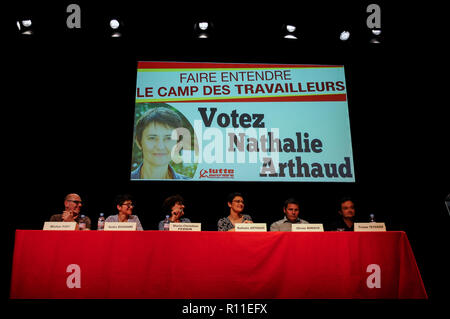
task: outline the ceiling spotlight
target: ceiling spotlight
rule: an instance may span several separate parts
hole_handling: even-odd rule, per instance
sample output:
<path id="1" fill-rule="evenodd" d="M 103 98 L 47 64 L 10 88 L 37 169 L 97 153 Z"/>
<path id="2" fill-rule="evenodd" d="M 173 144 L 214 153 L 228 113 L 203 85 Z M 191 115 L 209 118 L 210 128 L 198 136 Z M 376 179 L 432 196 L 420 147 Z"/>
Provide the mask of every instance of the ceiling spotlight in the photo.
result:
<path id="1" fill-rule="evenodd" d="M 371 40 L 368 42 L 373 43 L 381 43 L 381 29 L 371 29 Z"/>
<path id="2" fill-rule="evenodd" d="M 203 31 L 207 30 L 209 25 L 208 22 L 201 22 L 198 24 L 201 31 L 202 29 Z"/>
<path id="3" fill-rule="evenodd" d="M 381 34 L 381 29 L 372 29 L 372 34 L 377 36 Z"/>
<path id="4" fill-rule="evenodd" d="M 212 23 L 211 23 L 204 20 L 200 22 L 199 22 L 194 25 L 194 34 L 196 38 L 203 39 L 211 38 L 212 37 L 213 27 Z"/>
<path id="5" fill-rule="evenodd" d="M 283 25 L 282 32 L 282 37 L 286 39 L 298 39 L 297 28 L 295 25 L 289 24 L 285 24 L 287 25 Z"/>
<path id="6" fill-rule="evenodd" d="M 113 19 L 111 20 L 110 21 L 110 27 L 115 30 L 116 29 L 118 29 L 120 25 L 119 21 L 117 19 Z"/>
<path id="7" fill-rule="evenodd" d="M 295 35 L 289 34 L 288 34 L 283 37 L 286 39 L 298 39 Z"/>
<path id="8" fill-rule="evenodd" d="M 111 37 L 121 37 L 122 35 L 122 33 L 120 31 L 121 23 L 116 19 L 111 19 L 109 24 L 111 29 L 113 30 L 111 34 Z"/>
<path id="9" fill-rule="evenodd" d="M 341 32 L 339 37 L 341 41 L 347 41 L 350 37 L 350 32 L 348 31 L 343 31 Z"/>
<path id="10" fill-rule="evenodd" d="M 33 31 L 31 27 L 32 26 L 32 22 L 31 19 L 23 19 L 25 20 L 17 21 L 16 24 L 18 29 L 21 34 L 25 35 L 29 35 L 33 34 Z"/>
<path id="11" fill-rule="evenodd" d="M 286 27 L 287 31 L 293 33 L 291 32 L 295 32 L 296 28 L 295 26 L 291 25 L 287 25 Z"/>

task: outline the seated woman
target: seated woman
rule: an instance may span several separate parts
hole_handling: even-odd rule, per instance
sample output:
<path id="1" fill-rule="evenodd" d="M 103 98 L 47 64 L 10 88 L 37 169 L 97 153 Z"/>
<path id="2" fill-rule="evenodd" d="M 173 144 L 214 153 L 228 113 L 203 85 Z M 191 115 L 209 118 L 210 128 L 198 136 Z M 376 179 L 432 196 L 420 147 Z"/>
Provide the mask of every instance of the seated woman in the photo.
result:
<path id="1" fill-rule="evenodd" d="M 228 196 L 227 204 L 229 208 L 229 216 L 222 218 L 218 221 L 218 231 L 235 231 L 235 223 L 253 223 L 252 218 L 248 215 L 242 213 L 244 209 L 244 200 L 242 194 L 238 193 L 233 193 Z"/>
<path id="2" fill-rule="evenodd" d="M 133 222 L 137 224 L 135 229 L 142 231 L 143 228 L 137 215 L 132 215 L 134 206 L 133 201 L 131 195 L 126 194 L 124 195 L 119 195 L 115 201 L 118 212 L 118 214 L 109 216 L 104 222 Z"/>
<path id="3" fill-rule="evenodd" d="M 169 223 L 190 223 L 191 221 L 187 218 L 183 217 L 184 215 L 184 210 L 185 206 L 184 203 L 184 199 L 179 195 L 175 195 L 169 197 L 165 199 L 163 203 L 162 210 L 165 216 L 169 215 Z M 164 220 L 159 222 L 158 229 L 160 230 L 164 230 Z"/>

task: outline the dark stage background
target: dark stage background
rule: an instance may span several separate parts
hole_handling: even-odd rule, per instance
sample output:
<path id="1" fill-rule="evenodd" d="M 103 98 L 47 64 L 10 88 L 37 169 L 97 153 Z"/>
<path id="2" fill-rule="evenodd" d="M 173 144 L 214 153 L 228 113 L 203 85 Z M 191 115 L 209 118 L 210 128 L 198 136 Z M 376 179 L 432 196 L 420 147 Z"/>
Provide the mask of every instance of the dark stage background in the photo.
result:
<path id="1" fill-rule="evenodd" d="M 218 219 L 226 215 L 225 200 L 228 193 L 238 191 L 244 193 L 247 201 L 246 210 L 256 221 L 269 223 L 282 218 L 282 202 L 291 195 L 301 201 L 301 217 L 311 222 L 325 223 L 337 217 L 336 201 L 343 196 L 353 196 L 357 205 L 357 215 L 365 221 L 372 212 L 378 221 L 385 221 L 389 230 L 404 230 L 408 235 L 430 299 L 425 302 L 385 302 L 390 306 L 398 306 L 398 311 L 416 304 L 427 309 L 443 303 L 447 296 L 448 247 L 450 218 L 444 206 L 444 198 L 449 192 L 447 107 L 433 95 L 436 88 L 427 72 L 429 64 L 436 61 L 420 59 L 403 36 L 396 12 L 382 6 L 382 44 L 368 44 L 365 5 L 309 5 L 293 11 L 288 8 L 239 11 L 220 7 L 206 8 L 200 7 L 178 8 L 177 13 L 151 6 L 97 6 L 81 3 L 82 30 L 68 30 L 65 26 L 67 3 L 48 7 L 34 6 L 35 35 L 28 37 L 16 35 L 7 50 L 10 55 L 4 62 L 6 89 L 3 93 L 7 98 L 2 108 L 2 139 L 6 195 L 2 201 L 8 208 L 2 215 L 7 226 L 4 243 L 7 269 L 3 289 L 6 301 L 9 294 L 9 284 L 15 229 L 40 229 L 53 213 L 62 212 L 64 195 L 73 192 L 80 194 L 84 202 L 83 210 L 95 223 L 99 213 L 111 214 L 115 211 L 112 203 L 116 194 L 129 193 L 135 196 L 137 206 L 135 210 L 146 230 L 156 229 L 158 221 L 163 218 L 160 209 L 163 199 L 171 194 L 181 194 L 186 200 L 186 216 L 194 222 L 202 222 L 203 230 L 215 230 Z M 356 183 L 347 184 L 339 183 L 139 182 L 129 182 L 137 60 L 219 62 L 325 64 L 341 64 L 345 66 L 356 179 Z M 215 35 L 212 39 L 194 39 L 193 24 L 205 16 L 214 23 Z M 286 41 L 280 37 L 281 25 L 287 21 L 297 24 L 304 36 L 297 41 Z M 109 17 L 120 16 L 125 24 L 122 38 L 110 38 L 108 29 Z M 340 24 L 347 19 L 354 27 L 350 43 L 339 42 Z M 354 306 L 346 301 L 327 303 L 333 308 Z M 10 13 L 10 20 L 14 28 L 17 17 Z M 17 15 L 28 8 L 16 6 Z M 179 250 L 189 247 L 189 243 L 180 243 Z M 9 305 L 20 307 L 20 302 L 8 301 Z M 311 301 L 308 305 L 320 307 L 321 303 Z M 41 300 L 30 305 L 49 304 Z M 281 311 L 285 305 L 273 304 Z"/>

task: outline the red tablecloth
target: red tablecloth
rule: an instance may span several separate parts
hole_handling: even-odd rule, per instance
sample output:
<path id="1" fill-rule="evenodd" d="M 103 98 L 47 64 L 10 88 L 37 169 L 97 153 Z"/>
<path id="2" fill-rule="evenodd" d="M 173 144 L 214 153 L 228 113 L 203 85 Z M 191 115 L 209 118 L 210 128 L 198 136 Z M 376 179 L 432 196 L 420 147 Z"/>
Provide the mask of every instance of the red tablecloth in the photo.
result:
<path id="1" fill-rule="evenodd" d="M 48 231 L 16 230 L 10 297 L 23 299 L 76 298 L 118 298 L 235 299 L 318 298 L 322 299 L 337 298 L 428 298 L 410 245 L 405 232 L 332 232 L 310 233 L 272 232 L 262 233 L 184 232 L 146 231 L 142 232 Z"/>

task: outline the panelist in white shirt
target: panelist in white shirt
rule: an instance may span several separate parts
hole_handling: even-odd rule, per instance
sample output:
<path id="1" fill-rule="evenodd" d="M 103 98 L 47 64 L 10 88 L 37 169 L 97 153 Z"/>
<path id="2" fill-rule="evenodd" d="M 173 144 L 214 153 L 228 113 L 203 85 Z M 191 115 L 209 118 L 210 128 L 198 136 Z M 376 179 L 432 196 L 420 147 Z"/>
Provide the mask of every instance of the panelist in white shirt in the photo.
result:
<path id="1" fill-rule="evenodd" d="M 300 209 L 299 208 L 299 202 L 291 197 L 290 199 L 286 200 L 283 207 L 284 218 L 271 224 L 270 231 L 291 231 L 292 227 L 292 224 L 308 224 L 307 221 L 299 218 Z"/>

